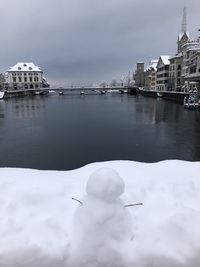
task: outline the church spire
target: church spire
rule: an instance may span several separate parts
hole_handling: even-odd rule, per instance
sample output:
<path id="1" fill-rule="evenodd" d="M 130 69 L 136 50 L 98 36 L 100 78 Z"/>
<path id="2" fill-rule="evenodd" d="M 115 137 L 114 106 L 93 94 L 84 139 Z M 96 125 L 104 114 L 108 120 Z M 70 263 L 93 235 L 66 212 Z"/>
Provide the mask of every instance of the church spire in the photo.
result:
<path id="1" fill-rule="evenodd" d="M 183 12 L 182 21 L 181 28 L 181 32 L 179 33 L 178 40 L 182 40 L 181 39 L 185 34 L 189 39 L 189 35 L 187 31 L 187 12 L 186 5 L 184 5 Z"/>
<path id="2" fill-rule="evenodd" d="M 187 14 L 186 5 L 184 5 L 183 12 L 182 23 L 181 27 L 181 31 L 178 36 L 177 47 L 177 51 L 178 53 L 182 52 L 183 48 L 183 46 L 187 43 L 189 39 L 189 35 L 187 31 Z"/>
<path id="3" fill-rule="evenodd" d="M 187 14 L 186 5 L 184 5 L 183 12 L 182 23 L 181 32 L 182 36 L 184 33 L 187 33 Z"/>

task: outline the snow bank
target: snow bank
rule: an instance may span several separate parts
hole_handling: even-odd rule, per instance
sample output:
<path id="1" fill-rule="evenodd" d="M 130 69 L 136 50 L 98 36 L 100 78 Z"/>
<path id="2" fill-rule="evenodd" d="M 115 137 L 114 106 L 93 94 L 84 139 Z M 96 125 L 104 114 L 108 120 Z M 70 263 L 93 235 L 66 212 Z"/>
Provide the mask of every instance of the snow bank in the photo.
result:
<path id="1" fill-rule="evenodd" d="M 51 266 L 102 267 L 107 266 L 111 267 L 134 266 L 172 267 L 185 266 L 196 267 L 200 265 L 200 164 L 181 161 L 167 161 L 151 164 L 123 161 L 116 161 L 112 162 L 95 163 L 73 171 L 45 171 L 21 169 L 0 168 L 0 267 L 25 266 L 34 267 L 38 266 L 43 267 Z M 124 204 L 143 202 L 143 206 L 125 208 Z M 72 197 L 79 199 L 83 204 L 73 201 Z"/>

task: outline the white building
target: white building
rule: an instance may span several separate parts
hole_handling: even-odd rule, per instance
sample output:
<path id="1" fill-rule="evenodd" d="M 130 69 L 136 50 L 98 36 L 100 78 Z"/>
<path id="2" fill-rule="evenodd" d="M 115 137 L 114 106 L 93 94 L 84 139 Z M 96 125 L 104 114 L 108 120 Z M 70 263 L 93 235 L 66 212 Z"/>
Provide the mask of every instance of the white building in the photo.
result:
<path id="1" fill-rule="evenodd" d="M 150 61 L 149 65 L 145 71 L 145 89 L 150 90 L 156 90 L 156 80 L 157 68 L 158 60 L 154 60 L 156 59 Z"/>
<path id="2" fill-rule="evenodd" d="M 18 63 L 14 66 L 9 69 L 7 73 L 7 89 L 10 90 L 30 89 L 34 89 L 43 87 L 43 83 L 47 83 L 45 79 L 43 77 L 43 71 L 39 68 L 41 67 L 35 66 L 32 62 L 30 63 Z"/>
<path id="3" fill-rule="evenodd" d="M 169 67 L 170 61 L 169 63 L 170 56 L 166 55 L 162 56 L 160 56 L 158 61 L 157 68 L 157 72 L 156 89 L 159 91 L 166 91 L 168 90 L 169 82 Z"/>

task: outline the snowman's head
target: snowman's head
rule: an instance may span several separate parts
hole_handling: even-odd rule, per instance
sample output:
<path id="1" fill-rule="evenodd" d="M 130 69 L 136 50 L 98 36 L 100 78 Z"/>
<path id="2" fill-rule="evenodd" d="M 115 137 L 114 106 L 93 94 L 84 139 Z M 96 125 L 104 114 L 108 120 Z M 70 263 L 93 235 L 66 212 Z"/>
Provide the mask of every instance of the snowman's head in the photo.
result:
<path id="1" fill-rule="evenodd" d="M 125 185 L 124 186 L 124 181 L 122 179 L 116 171 L 110 168 L 101 168 L 92 173 L 87 183 L 86 190 L 87 194 L 90 196 L 98 198 L 109 202 L 114 201 L 121 196 L 121 195 L 124 191 Z"/>

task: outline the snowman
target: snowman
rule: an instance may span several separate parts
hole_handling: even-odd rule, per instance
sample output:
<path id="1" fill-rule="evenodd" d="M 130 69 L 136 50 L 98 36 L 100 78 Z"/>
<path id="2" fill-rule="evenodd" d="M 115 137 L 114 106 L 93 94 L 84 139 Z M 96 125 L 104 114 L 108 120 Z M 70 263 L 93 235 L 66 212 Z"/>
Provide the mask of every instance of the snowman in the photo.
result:
<path id="1" fill-rule="evenodd" d="M 113 267 L 124 266 L 119 247 L 124 242 L 130 239 L 132 235 L 131 222 L 131 217 L 123 202 L 120 197 L 124 192 L 125 187 L 124 182 L 117 172 L 110 168 L 101 168 L 92 173 L 88 180 L 86 187 L 86 195 L 79 202 L 77 209 L 74 216 L 74 230 L 73 251 L 74 259 L 73 266 L 91 267 Z"/>

